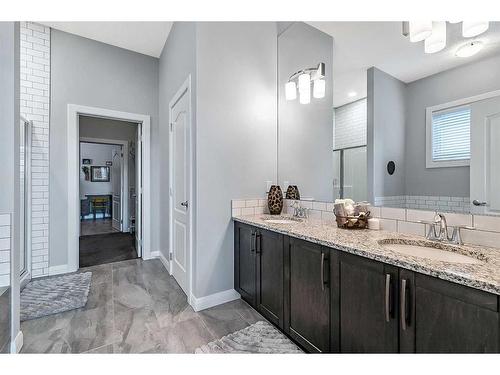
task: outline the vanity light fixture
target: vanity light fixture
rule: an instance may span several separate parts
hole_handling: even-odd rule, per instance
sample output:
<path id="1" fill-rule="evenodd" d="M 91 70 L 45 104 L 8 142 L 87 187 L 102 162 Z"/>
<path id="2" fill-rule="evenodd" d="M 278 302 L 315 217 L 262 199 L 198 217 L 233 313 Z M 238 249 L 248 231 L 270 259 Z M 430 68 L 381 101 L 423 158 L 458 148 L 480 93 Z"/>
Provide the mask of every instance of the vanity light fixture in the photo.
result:
<path id="1" fill-rule="evenodd" d="M 313 84 L 313 94 L 314 98 L 324 98 L 326 90 L 325 73 L 325 63 L 319 63 L 317 67 L 300 70 L 292 74 L 285 85 L 285 96 L 286 100 L 295 100 L 297 97 L 297 87 L 299 94 L 299 102 L 302 104 L 308 104 L 311 100 L 311 84 Z"/>
<path id="2" fill-rule="evenodd" d="M 473 37 L 483 33 L 489 28 L 489 22 L 487 21 L 463 21 L 462 28 L 462 33 L 463 37 Z"/>
<path id="3" fill-rule="evenodd" d="M 479 41 L 471 41 L 473 42 L 468 42 L 462 45 L 456 50 L 455 55 L 459 57 L 468 57 L 472 56 L 476 54 L 483 48 L 484 44 L 483 42 Z"/>
<path id="4" fill-rule="evenodd" d="M 434 53 L 440 51 L 445 48 L 446 44 L 446 21 L 438 21 L 436 22 L 432 22 L 432 32 L 430 36 L 425 39 L 424 43 L 424 47 L 425 53 L 429 54 Z"/>
<path id="5" fill-rule="evenodd" d="M 297 96 L 296 87 L 296 83 L 293 81 L 289 82 L 287 82 L 285 86 L 285 94 L 286 100 L 295 100 Z"/>
<path id="6" fill-rule="evenodd" d="M 411 42 L 418 42 L 423 40 L 430 36 L 432 32 L 432 21 L 409 21 L 409 34 Z"/>

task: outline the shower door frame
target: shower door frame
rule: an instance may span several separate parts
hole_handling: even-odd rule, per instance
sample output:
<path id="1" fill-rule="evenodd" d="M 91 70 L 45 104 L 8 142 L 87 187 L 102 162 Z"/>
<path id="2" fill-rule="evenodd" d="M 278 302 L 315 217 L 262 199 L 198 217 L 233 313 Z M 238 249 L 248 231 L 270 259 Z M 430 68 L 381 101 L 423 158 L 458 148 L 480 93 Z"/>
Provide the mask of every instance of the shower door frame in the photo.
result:
<path id="1" fill-rule="evenodd" d="M 24 238 L 22 238 L 24 255 L 24 266 L 20 271 L 20 280 L 21 290 L 31 279 L 31 263 L 32 265 L 31 252 L 32 247 L 31 240 L 31 225 L 32 219 L 31 200 L 32 194 L 31 189 L 32 149 L 31 151 L 32 143 L 32 127 L 33 123 L 24 117 L 20 116 L 21 121 L 24 127 L 24 140 L 19 140 L 24 142 L 24 222 L 19 224 L 24 226 Z"/>
<path id="2" fill-rule="evenodd" d="M 339 152 L 339 198 L 344 200 L 344 152 L 347 150 L 362 148 L 366 148 L 368 144 L 363 144 L 365 145 L 352 146 L 341 148 L 333 149 L 333 152 Z M 336 196 L 332 198 L 335 200 Z"/>

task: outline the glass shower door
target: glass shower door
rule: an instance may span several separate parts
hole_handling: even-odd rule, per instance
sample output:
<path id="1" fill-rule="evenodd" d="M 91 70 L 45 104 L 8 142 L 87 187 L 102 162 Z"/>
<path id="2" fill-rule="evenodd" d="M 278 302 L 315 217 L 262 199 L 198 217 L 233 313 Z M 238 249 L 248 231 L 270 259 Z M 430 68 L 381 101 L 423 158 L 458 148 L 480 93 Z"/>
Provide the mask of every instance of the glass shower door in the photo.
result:
<path id="1" fill-rule="evenodd" d="M 20 140 L 20 195 L 20 239 L 20 270 L 21 282 L 30 279 L 30 261 L 29 257 L 30 235 L 29 231 L 30 223 L 30 204 L 29 204 L 31 196 L 30 185 L 31 163 L 31 123 L 25 119 L 21 117 L 19 130 Z"/>
<path id="2" fill-rule="evenodd" d="M 366 146 L 359 146 L 334 150 L 333 154 L 334 174 L 334 199 L 350 198 L 358 202 L 367 200 L 367 163 Z"/>

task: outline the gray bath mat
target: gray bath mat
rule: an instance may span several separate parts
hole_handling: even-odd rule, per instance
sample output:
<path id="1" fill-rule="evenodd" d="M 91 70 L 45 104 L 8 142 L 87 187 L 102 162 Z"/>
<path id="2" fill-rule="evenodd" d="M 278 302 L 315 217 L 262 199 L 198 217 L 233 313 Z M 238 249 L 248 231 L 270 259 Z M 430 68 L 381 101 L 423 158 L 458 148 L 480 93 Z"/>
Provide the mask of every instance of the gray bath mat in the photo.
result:
<path id="1" fill-rule="evenodd" d="M 252 325 L 223 337 L 219 340 L 214 341 L 196 349 L 195 353 L 206 353 L 210 354 L 229 353 L 250 353 L 289 354 L 303 353 L 298 347 L 284 335 L 276 329 L 269 323 L 264 321 L 260 321 Z"/>
<path id="2" fill-rule="evenodd" d="M 88 295 L 90 287 L 92 272 L 85 272 L 74 274 L 52 277 L 40 280 L 36 280 L 29 283 L 21 292 L 21 306 L 20 317 L 22 321 L 38 318 L 44 316 L 58 313 L 83 307 L 87 302 Z"/>

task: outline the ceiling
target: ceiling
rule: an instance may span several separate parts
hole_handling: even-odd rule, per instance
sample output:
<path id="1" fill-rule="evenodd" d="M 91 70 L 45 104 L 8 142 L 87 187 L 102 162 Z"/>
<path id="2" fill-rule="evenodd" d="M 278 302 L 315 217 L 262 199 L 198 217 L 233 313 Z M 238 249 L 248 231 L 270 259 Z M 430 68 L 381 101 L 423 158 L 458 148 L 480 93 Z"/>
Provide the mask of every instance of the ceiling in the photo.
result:
<path id="1" fill-rule="evenodd" d="M 455 56 L 455 49 L 466 41 L 461 35 L 461 23 L 455 24 L 447 23 L 447 45 L 445 49 L 433 54 L 425 54 L 423 42 L 411 43 L 408 38 L 402 35 L 402 22 L 309 22 L 309 24 L 330 35 L 334 38 L 334 54 L 333 61 L 334 76 L 333 99 L 335 107 L 348 103 L 366 96 L 366 72 L 368 68 L 374 66 L 399 79 L 404 82 L 408 83 L 448 69 L 500 53 L 500 22 L 491 22 L 488 31 L 474 38 L 483 41 L 486 45 L 477 55 L 467 58 L 460 58 Z M 351 97 L 347 96 L 349 92 L 356 92 L 357 96 Z"/>
<path id="2" fill-rule="evenodd" d="M 158 58 L 161 53 L 172 26 L 173 22 L 40 22 L 45 25 L 63 31 L 133 51 Z"/>

